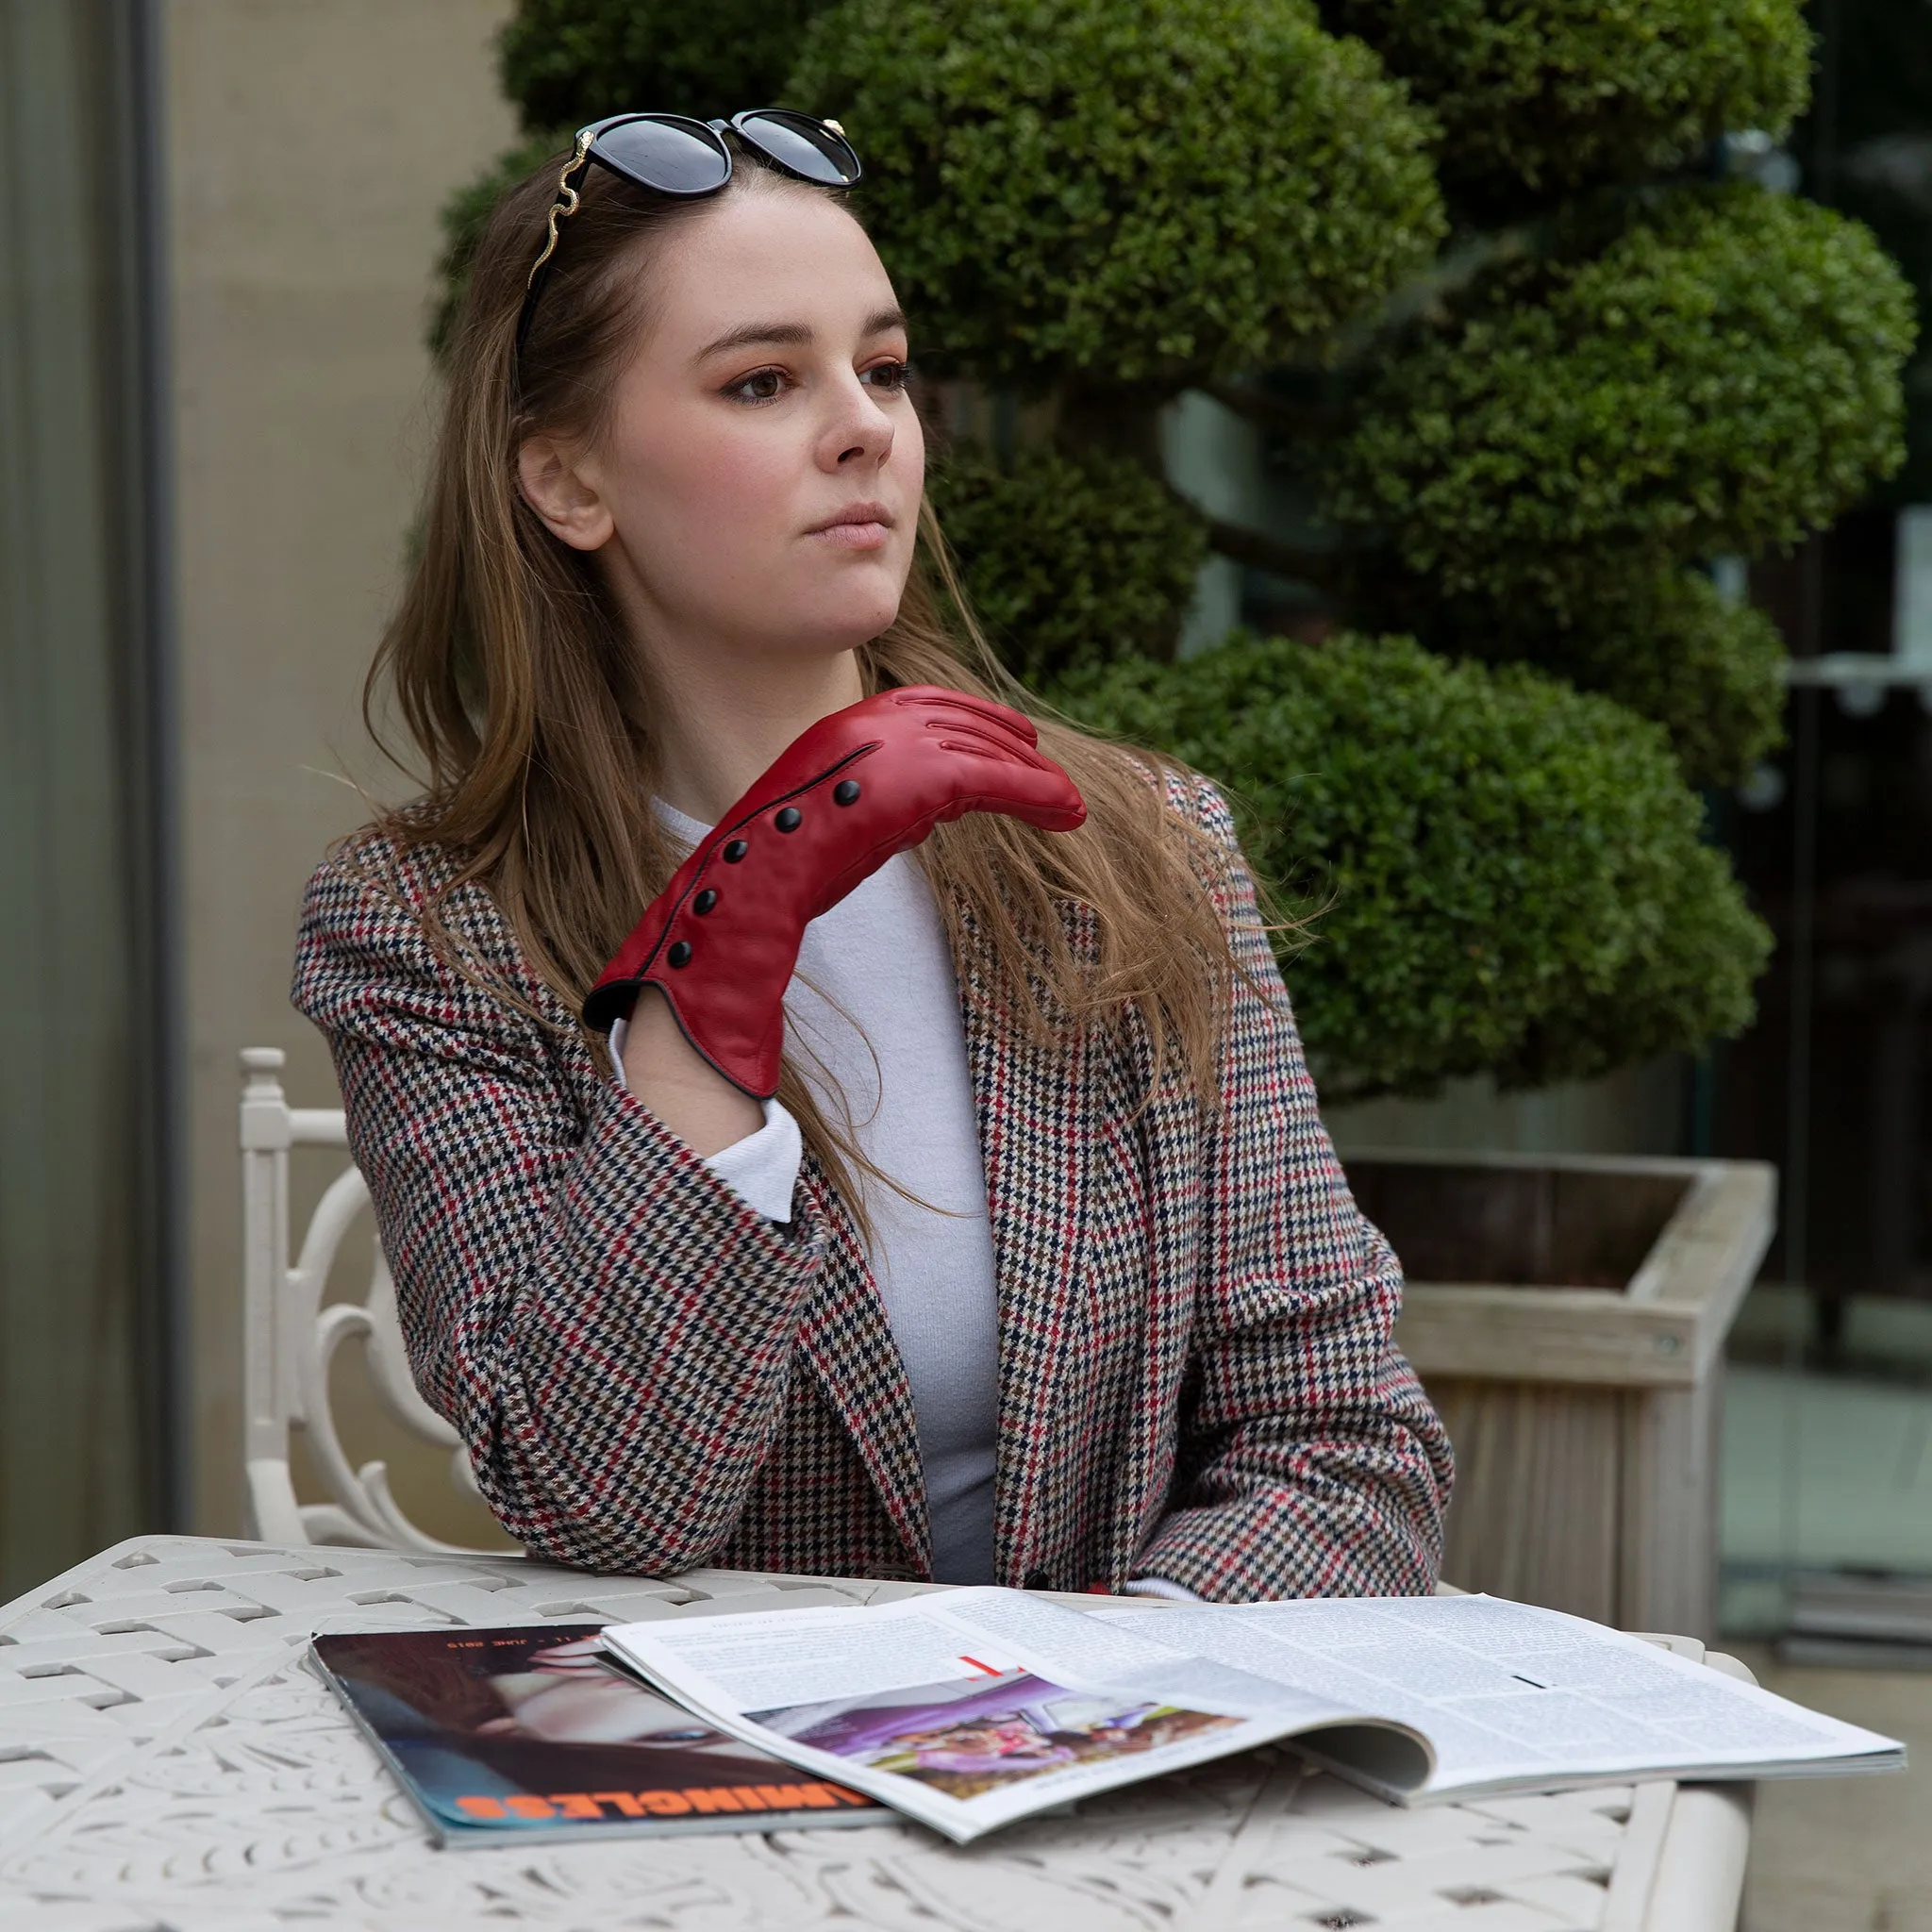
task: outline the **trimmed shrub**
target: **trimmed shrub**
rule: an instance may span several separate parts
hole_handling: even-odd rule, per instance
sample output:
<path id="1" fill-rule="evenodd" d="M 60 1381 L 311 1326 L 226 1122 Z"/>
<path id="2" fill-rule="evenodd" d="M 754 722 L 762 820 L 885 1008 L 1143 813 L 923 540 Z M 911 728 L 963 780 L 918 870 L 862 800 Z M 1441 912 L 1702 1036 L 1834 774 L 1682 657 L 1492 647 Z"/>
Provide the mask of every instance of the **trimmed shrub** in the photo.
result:
<path id="1" fill-rule="evenodd" d="M 1067 672 L 1129 654 L 1170 658 L 1208 547 L 1202 519 L 1162 483 L 1129 458 L 1095 451 L 1067 454 L 1046 447 L 1022 447 L 1006 465 L 984 448 L 964 444 L 934 464 L 928 488 L 960 567 L 974 610 L 1009 667 L 1026 683 L 1039 685 Z"/>
<path id="2" fill-rule="evenodd" d="M 1740 184 L 1672 191 L 1600 252 L 1578 260 L 1521 263 L 1486 277 L 1453 327 L 1394 358 L 1365 397 L 1361 421 L 1341 453 L 1330 509 L 1337 519 L 1386 531 L 1406 568 L 1451 596 L 1475 594 L 1496 603 L 1525 596 L 1565 621 L 1585 613 L 1624 573 L 1791 541 L 1828 523 L 1902 459 L 1899 366 L 1914 340 L 1911 294 L 1866 229 L 1819 207 Z"/>
<path id="3" fill-rule="evenodd" d="M 527 128 L 575 127 L 608 114 L 635 110 L 674 111 L 709 118 L 783 102 L 783 84 L 806 24 L 825 0 L 711 0 L 697 10 L 662 0 L 524 0 L 500 34 L 500 66 L 505 92 L 521 108 Z"/>
<path id="4" fill-rule="evenodd" d="M 1559 625 L 1530 604 L 1501 608 L 1467 603 L 1431 606 L 1431 644 L 1437 650 L 1492 662 L 1532 661 L 1560 675 L 1578 688 L 1608 697 L 1665 727 L 1690 784 L 1696 788 L 1736 786 L 1783 737 L 1785 644 L 1774 623 L 1749 605 L 1730 605 L 1700 570 L 1669 570 L 1654 578 L 1607 583 L 1599 600 L 1571 625 Z M 1387 617 L 1405 622 L 1427 600 L 1426 587 L 1409 585 L 1379 599 Z"/>
<path id="5" fill-rule="evenodd" d="M 1310 941 L 1283 960 L 1313 1061 L 1330 1101 L 1433 1091 L 1449 1078 L 1489 1071 L 1507 1088 L 1591 1076 L 1659 1052 L 1697 1049 L 1747 1024 L 1770 935 L 1746 908 L 1723 855 L 1702 841 L 1702 814 L 1659 728 L 1528 668 L 1451 664 L 1405 640 L 1342 636 L 1318 647 L 1238 633 L 1220 648 L 1173 667 L 1128 659 L 1066 679 L 1055 698 L 1090 725 L 1172 751 L 1228 786 L 1256 870 L 1314 910 Z"/>
<path id="6" fill-rule="evenodd" d="M 754 14 L 732 0 L 693 25 L 653 0 L 522 0 L 502 40 L 506 83 L 532 126 L 564 127 L 623 107 L 723 112 L 768 99 L 842 119 L 868 168 L 857 202 L 901 291 L 926 371 L 1051 399 L 1057 449 L 961 450 L 931 478 L 973 601 L 1014 669 L 1098 725 L 1168 745 L 1234 786 L 1262 869 L 1327 908 L 1291 971 L 1307 1030 L 1334 1096 L 1421 1091 L 1483 1071 L 1512 1086 L 1586 1075 L 1739 1029 L 1766 948 L 1686 785 L 1734 781 L 1777 736 L 1779 644 L 1762 616 L 1724 607 L 1697 568 L 1716 553 L 1753 554 L 1822 526 L 1895 466 L 1912 305 L 1897 271 L 1856 223 L 1740 182 L 1658 181 L 1727 129 L 1781 130 L 1803 104 L 1807 41 L 1795 0 L 783 0 Z M 1243 636 L 1183 666 L 1170 661 L 1207 526 L 1158 480 L 1158 409 L 1177 391 L 1234 381 L 1286 444 L 1265 492 L 1280 532 L 1219 530 L 1231 556 L 1322 586 L 1357 631 L 1414 633 L 1429 646 L 1351 634 L 1321 648 Z M 445 274 L 453 299 L 497 188 L 558 144 L 542 138 L 451 208 Z M 1439 171 L 1468 245 L 1438 258 L 1449 225 Z"/>
<path id="7" fill-rule="evenodd" d="M 1502 186 L 1556 192 L 1634 178 L 1688 161 L 1724 132 L 1755 128 L 1781 137 L 1807 102 L 1811 39 L 1797 0 L 1524 0 L 1504 8 L 1488 0 L 1331 0 L 1325 11 L 1336 29 L 1363 37 L 1442 124 L 1441 166 L 1446 181 L 1491 191 Z"/>
<path id="8" fill-rule="evenodd" d="M 869 170 L 862 208 L 908 311 L 919 318 L 924 363 L 1001 383 L 1182 386 L 1282 357 L 1374 303 L 1429 255 L 1444 227 L 1427 148 L 1430 125 L 1364 46 L 1324 35 L 1305 0 L 1165 0 L 1158 7 L 1116 7 L 1085 0 L 846 0 L 814 19 L 787 92 L 797 104 L 841 119 Z"/>
<path id="9" fill-rule="evenodd" d="M 1601 607 L 1572 630 L 1545 632 L 1534 659 L 1586 691 L 1599 692 L 1664 727 L 1690 784 L 1700 789 L 1735 787 L 1784 740 L 1786 648 L 1772 619 L 1754 607 L 1727 603 L 1703 574 L 1678 571 L 1624 595 L 1609 591 Z"/>

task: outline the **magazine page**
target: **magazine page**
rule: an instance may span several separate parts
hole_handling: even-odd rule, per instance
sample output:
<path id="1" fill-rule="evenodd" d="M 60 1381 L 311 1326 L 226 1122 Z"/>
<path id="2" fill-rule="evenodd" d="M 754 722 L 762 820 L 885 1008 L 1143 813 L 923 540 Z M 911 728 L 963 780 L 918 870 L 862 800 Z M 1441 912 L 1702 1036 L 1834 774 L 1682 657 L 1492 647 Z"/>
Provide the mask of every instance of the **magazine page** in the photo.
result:
<path id="1" fill-rule="evenodd" d="M 1365 1721 L 1358 1707 L 1174 1649 L 1143 1634 L 1010 1591 L 973 1588 L 866 1607 L 807 1609 L 612 1626 L 604 1639 L 675 1698 L 725 1730 L 814 1774 L 865 1790 L 961 1843 L 1012 1821 L 1108 1790 L 1210 1760 L 1308 1727 Z M 1431 1763 L 1421 1738 L 1368 1721 L 1375 1738 L 1356 1746 L 1396 1786 L 1422 1785 Z"/>
<path id="2" fill-rule="evenodd" d="M 1569 1615 L 1479 1595 L 1445 1598 L 1315 1599 L 1255 1605 L 1177 1607 L 1160 1614 L 1160 1636 L 1199 1655 L 1337 1704 L 1385 1714 L 1426 1735 L 1436 1750 L 1436 1768 L 1418 1798 L 1452 1797 L 1512 1787 L 1550 1789 L 1651 1774 L 1689 1777 L 1743 1777 L 1903 1768 L 1903 1748 L 1894 1740 L 1817 1713 L 1631 1637 Z M 1387 1796 L 1406 1795 L 1353 1757 L 1348 1739 L 1322 1737 L 1304 1747 Z M 1088 1613 L 1114 1628 L 1138 1613 L 1114 1608 Z"/>
<path id="3" fill-rule="evenodd" d="M 598 1838 L 639 1833 L 788 1829 L 808 1825 L 875 1823 L 887 1815 L 875 1802 L 840 1784 L 800 1777 L 792 1768 L 710 1726 L 613 1668 L 603 1657 L 599 1624 L 320 1635 L 311 1647 L 316 1665 L 444 1846 L 500 1843 L 510 1838 Z"/>

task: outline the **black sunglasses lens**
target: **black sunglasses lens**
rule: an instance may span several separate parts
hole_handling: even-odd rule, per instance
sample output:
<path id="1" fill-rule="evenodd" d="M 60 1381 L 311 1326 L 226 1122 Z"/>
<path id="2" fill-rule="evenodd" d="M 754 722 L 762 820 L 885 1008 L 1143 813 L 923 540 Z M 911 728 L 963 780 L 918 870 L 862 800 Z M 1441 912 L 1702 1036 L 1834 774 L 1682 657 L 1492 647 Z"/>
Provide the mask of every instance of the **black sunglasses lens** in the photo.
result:
<path id="1" fill-rule="evenodd" d="M 814 119 L 777 110 L 760 110 L 740 116 L 733 124 L 738 131 L 774 159 L 800 176 L 832 187 L 846 186 L 858 180 L 861 169 L 852 146 Z"/>
<path id="2" fill-rule="evenodd" d="M 592 156 L 617 172 L 656 192 L 679 196 L 714 192 L 729 178 L 729 157 L 721 140 L 703 125 L 641 117 L 600 131 L 592 142 Z"/>

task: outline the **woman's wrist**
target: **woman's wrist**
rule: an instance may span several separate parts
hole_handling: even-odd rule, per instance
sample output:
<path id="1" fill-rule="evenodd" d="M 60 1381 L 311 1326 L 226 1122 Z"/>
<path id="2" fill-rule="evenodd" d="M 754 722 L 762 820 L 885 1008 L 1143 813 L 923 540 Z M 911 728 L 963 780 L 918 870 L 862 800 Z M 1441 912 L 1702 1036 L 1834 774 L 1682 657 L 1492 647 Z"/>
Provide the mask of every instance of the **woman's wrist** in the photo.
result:
<path id="1" fill-rule="evenodd" d="M 625 1087 L 702 1158 L 757 1133 L 765 1123 L 762 1105 L 715 1070 L 685 1038 L 665 998 L 654 986 L 641 988 L 625 1034 L 622 1058 Z"/>

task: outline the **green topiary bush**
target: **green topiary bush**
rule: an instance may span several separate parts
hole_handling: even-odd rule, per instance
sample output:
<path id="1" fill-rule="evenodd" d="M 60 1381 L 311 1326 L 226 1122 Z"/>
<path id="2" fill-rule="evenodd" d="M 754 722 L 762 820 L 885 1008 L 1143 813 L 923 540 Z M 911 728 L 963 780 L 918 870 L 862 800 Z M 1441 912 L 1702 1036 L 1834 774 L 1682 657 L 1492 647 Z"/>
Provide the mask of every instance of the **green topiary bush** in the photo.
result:
<path id="1" fill-rule="evenodd" d="M 1444 600 L 1432 594 L 1432 585 L 1392 573 L 1360 591 L 1352 603 L 1377 628 L 1396 631 L 1425 618 L 1433 648 L 1447 655 L 1489 662 L 1531 661 L 1585 690 L 1608 697 L 1665 728 L 1691 787 L 1726 788 L 1739 784 L 1783 739 L 1785 646 L 1774 625 L 1762 611 L 1724 598 L 1702 570 L 1671 568 L 1652 576 L 1607 577 L 1600 597 L 1573 620 L 1560 623 L 1527 598 L 1497 606 L 1479 599 Z"/>
<path id="2" fill-rule="evenodd" d="M 1738 1030 L 1766 949 L 1686 785 L 1734 782 L 1777 736 L 1780 645 L 1765 619 L 1722 602 L 1703 573 L 1712 556 L 1789 542 L 1831 519 L 1894 464 L 1911 305 L 1894 269 L 1856 224 L 1747 183 L 1689 179 L 1718 134 L 1783 126 L 1804 103 L 1807 41 L 1796 0 L 1324 0 L 1326 28 L 1309 0 L 797 0 L 687 22 L 654 0 L 523 0 L 503 39 L 506 81 L 531 127 L 566 127 L 627 106 L 720 112 L 770 98 L 844 120 L 868 169 L 858 199 L 911 316 L 925 372 L 1038 397 L 1054 442 L 1002 460 L 962 449 L 931 478 L 973 598 L 1015 669 L 1096 724 L 1170 746 L 1237 788 L 1257 862 L 1325 908 L 1291 973 L 1307 1035 L 1333 1098 L 1425 1090 L 1485 1070 L 1510 1086 L 1587 1074 Z M 1257 527 L 1194 514 L 1165 488 L 1158 409 L 1180 390 L 1208 388 L 1274 439 L 1242 500 Z M 1184 665 L 1168 659 L 1204 542 L 1276 579 L 1280 608 L 1326 606 L 1353 632 L 1322 648 L 1241 637 Z M 541 142 L 453 209 L 445 270 L 453 287 L 498 183 L 553 142 Z"/>
<path id="3" fill-rule="evenodd" d="M 1284 964 L 1324 1091 L 1332 1100 L 1429 1091 L 1450 1077 L 1490 1071 L 1507 1088 L 1591 1076 L 1659 1051 L 1737 1031 L 1751 1014 L 1751 986 L 1767 955 L 1770 936 L 1746 908 L 1723 856 L 1702 841 L 1701 815 L 1659 731 L 1619 707 L 1522 666 L 1491 672 L 1442 660 L 1407 641 L 1341 636 L 1319 647 L 1241 635 L 1185 665 L 1129 659 L 1068 678 L 1056 701 L 1094 727 L 1169 749 L 1227 785 L 1254 860 L 1320 915 L 1305 946 L 1287 937 Z"/>
<path id="4" fill-rule="evenodd" d="M 521 107 L 526 127 L 575 127 L 608 114 L 632 110 L 675 111 L 708 118 L 782 102 L 783 85 L 806 24 L 825 0 L 714 0 L 698 10 L 665 0 L 525 0 L 504 27 L 499 43 L 505 92 Z"/>
<path id="5" fill-rule="evenodd" d="M 1329 508 L 1338 520 L 1385 532 L 1405 568 L 1453 596 L 1524 597 L 1567 620 L 1589 608 L 1622 573 L 1791 541 L 1829 522 L 1903 457 L 1897 368 L 1914 340 L 1910 291 L 1867 231 L 1825 209 L 1740 183 L 1670 192 L 1595 255 L 1510 265 L 1479 283 L 1457 324 L 1392 361 L 1364 395 L 1360 422 L 1341 455 Z"/>
<path id="6" fill-rule="evenodd" d="M 1066 382 L 1176 387 L 1285 355 L 1374 302 L 1432 250 L 1444 226 L 1427 148 L 1430 125 L 1362 46 L 1325 36 L 1304 0 L 1161 0 L 1159 7 L 1124 7 L 1087 0 L 847 0 L 814 20 L 787 92 L 794 102 L 842 120 L 870 171 L 862 208 L 906 306 L 920 321 L 920 354 L 927 367 L 1038 388 Z"/>
<path id="7" fill-rule="evenodd" d="M 1444 179 L 1489 196 L 1518 191 L 1569 190 L 1635 178 L 1690 160 L 1724 132 L 1753 128 L 1782 136 L 1807 100 L 1811 38 L 1797 0 L 1523 0 L 1504 8 L 1489 0 L 1330 0 L 1324 11 L 1336 30 L 1361 36 L 1441 119 Z"/>
<path id="8" fill-rule="evenodd" d="M 1067 454 L 1046 447 L 1022 447 L 1007 464 L 983 448 L 965 444 L 934 463 L 928 488 L 961 568 L 974 610 L 1008 664 L 1024 680 L 1042 687 L 1066 672 L 1127 655 L 1170 658 L 1208 547 L 1203 522 L 1160 481 L 1130 459 L 1098 451 Z"/>
<path id="9" fill-rule="evenodd" d="M 1568 630 L 1544 628 L 1537 638 L 1536 660 L 1585 691 L 1599 692 L 1664 727 L 1690 784 L 1703 788 L 1735 788 L 1783 741 L 1785 645 L 1770 617 L 1748 605 L 1726 603 L 1706 575 L 1677 570 L 1624 591 L 1607 590 L 1603 603 Z M 1490 656 L 1527 655 L 1492 649 Z"/>

